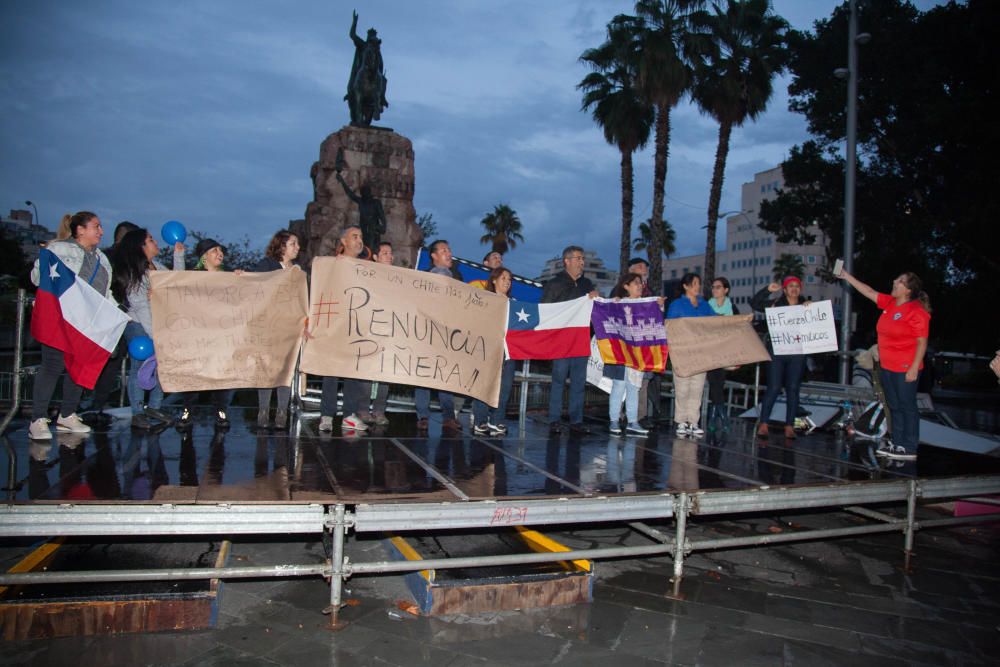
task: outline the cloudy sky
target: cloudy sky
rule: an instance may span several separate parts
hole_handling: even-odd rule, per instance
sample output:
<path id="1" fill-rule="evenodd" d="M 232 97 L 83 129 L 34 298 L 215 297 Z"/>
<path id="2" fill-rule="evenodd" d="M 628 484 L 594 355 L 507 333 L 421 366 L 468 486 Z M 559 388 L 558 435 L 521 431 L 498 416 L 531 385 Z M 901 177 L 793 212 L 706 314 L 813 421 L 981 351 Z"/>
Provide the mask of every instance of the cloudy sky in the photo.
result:
<path id="1" fill-rule="evenodd" d="M 155 229 L 170 218 L 228 241 L 247 234 L 262 247 L 274 231 L 301 217 L 313 191 L 308 173 L 324 138 L 350 121 L 343 96 L 354 50 L 348 35 L 353 7 L 360 11 L 359 34 L 374 26 L 382 39 L 390 106 L 380 122 L 413 140 L 416 158 L 416 210 L 431 213 L 458 256 L 482 257 L 479 220 L 499 202 L 513 206 L 524 224 L 525 243 L 508 255 L 507 264 L 523 275 L 537 275 L 544 261 L 572 241 L 598 251 L 611 265 L 616 261 L 620 223 L 619 157 L 581 106 L 576 85 L 588 71 L 577 60 L 584 49 L 600 44 L 610 17 L 631 10 L 632 2 L 604 0 L 387 0 L 215 1 L 211 2 L 8 0 L 0 4 L 4 34 L 0 52 L 0 148 L 0 209 L 23 208 L 24 199 L 36 202 L 41 223 L 54 229 L 63 212 L 93 209 L 108 226 L 126 218 Z M 674 113 L 665 215 L 677 230 L 680 255 L 702 251 L 710 175 L 718 127 L 685 101 Z M 721 210 L 738 209 L 740 184 L 781 161 L 790 147 L 806 138 L 804 119 L 787 111 L 786 82 L 780 82 L 768 111 L 758 122 L 733 132 Z M 774 8 L 796 28 L 806 29 L 837 6 L 828 0 L 777 0 Z M 649 148 L 636 156 L 636 222 L 650 217 L 653 156 Z"/>

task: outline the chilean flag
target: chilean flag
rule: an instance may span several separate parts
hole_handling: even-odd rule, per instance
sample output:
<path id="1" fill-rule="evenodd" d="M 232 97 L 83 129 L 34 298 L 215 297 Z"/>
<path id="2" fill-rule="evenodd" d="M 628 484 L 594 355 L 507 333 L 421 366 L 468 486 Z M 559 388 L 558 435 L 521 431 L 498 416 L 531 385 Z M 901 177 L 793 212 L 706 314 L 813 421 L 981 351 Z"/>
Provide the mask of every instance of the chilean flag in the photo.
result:
<path id="1" fill-rule="evenodd" d="M 590 324 L 593 301 L 585 296 L 571 301 L 539 304 L 510 300 L 508 311 L 508 327 L 506 337 L 509 359 L 525 359 L 547 360 L 572 357 L 588 357 L 590 353 Z"/>
<path id="2" fill-rule="evenodd" d="M 72 271 L 52 251 L 42 248 L 39 257 L 39 287 L 36 293 L 31 322 L 31 334 L 38 341 L 64 352 L 65 364 L 71 380 L 91 390 L 129 321 L 128 316 Z"/>

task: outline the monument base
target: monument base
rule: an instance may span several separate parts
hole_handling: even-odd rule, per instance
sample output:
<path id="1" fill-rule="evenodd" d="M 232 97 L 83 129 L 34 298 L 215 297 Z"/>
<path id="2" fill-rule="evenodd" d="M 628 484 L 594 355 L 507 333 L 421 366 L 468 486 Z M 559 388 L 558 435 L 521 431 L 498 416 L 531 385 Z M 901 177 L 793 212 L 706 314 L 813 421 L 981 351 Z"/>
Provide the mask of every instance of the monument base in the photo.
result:
<path id="1" fill-rule="evenodd" d="M 311 166 L 311 177 L 314 187 L 314 198 L 307 206 L 304 221 L 293 222 L 292 229 L 300 233 L 304 239 L 303 263 L 309 265 L 313 257 L 335 254 L 343 228 L 360 223 L 359 207 L 348 195 L 337 179 L 337 156 L 342 150 L 341 175 L 353 192 L 360 194 L 363 185 L 369 185 L 373 196 L 381 201 L 386 220 L 386 231 L 381 238 L 392 243 L 397 265 L 413 267 L 424 237 L 416 222 L 416 213 L 413 205 L 414 183 L 414 154 L 411 140 L 387 128 L 357 127 L 348 125 L 327 137 L 321 144 L 319 160 Z"/>

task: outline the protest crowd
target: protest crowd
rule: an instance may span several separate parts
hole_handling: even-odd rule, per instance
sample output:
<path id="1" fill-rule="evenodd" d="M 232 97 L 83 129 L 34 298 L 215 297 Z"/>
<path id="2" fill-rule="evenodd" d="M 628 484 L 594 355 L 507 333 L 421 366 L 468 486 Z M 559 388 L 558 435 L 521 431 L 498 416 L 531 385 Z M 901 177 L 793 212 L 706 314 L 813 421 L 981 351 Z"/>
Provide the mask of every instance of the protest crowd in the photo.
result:
<path id="1" fill-rule="evenodd" d="M 160 231 L 173 251 L 172 271 L 157 260 L 161 249 L 150 231 L 128 222 L 117 224 L 110 247 L 99 249 L 105 232 L 97 215 L 84 211 L 65 216 L 57 237 L 42 250 L 30 277 L 38 288 L 31 332 L 41 344 L 42 360 L 35 382 L 29 436 L 36 440 L 51 439 L 49 409 L 59 378 L 65 376 L 55 429 L 84 434 L 92 429 L 77 413 L 85 389 L 92 389 L 92 423 L 110 419 L 103 412 L 126 356 L 131 356 L 127 384 L 132 428 L 143 430 L 166 424 L 189 429 L 199 394 L 212 404 L 216 428 L 225 429 L 235 388 L 258 390 L 257 428 L 285 429 L 289 420 L 291 373 L 301 348 L 303 370 L 322 377 L 319 431 L 332 432 L 341 394 L 340 426 L 345 435 L 388 424 L 389 380 L 410 377 L 427 379 L 413 384 L 417 432 L 428 430 L 432 392 L 436 392 L 444 431 L 462 431 L 458 415 L 464 402 L 471 399 L 472 429 L 476 435 L 502 436 L 518 359 L 551 360 L 551 388 L 547 415 L 550 432 L 590 432 L 584 421 L 584 400 L 593 333 L 609 386 L 608 431 L 614 436 L 648 434 L 647 413 L 651 383 L 665 372 L 670 358 L 674 391 L 673 426 L 678 436 L 697 438 L 726 425 L 725 374 L 742 364 L 769 360 L 756 436 L 768 440 L 774 404 L 784 390 L 783 435 L 794 441 L 801 380 L 809 347 L 786 349 L 789 340 L 771 331 L 757 351 L 732 341 L 752 330 L 752 314 L 740 313 L 729 297 L 730 282 L 719 276 L 706 287 L 697 273 L 683 275 L 676 298 L 657 297 L 647 283 L 649 268 L 645 259 L 633 258 L 612 291 L 603 298 L 584 274 L 584 250 L 571 244 L 562 251 L 563 270 L 542 286 L 536 303 L 513 295 L 516 278 L 495 249 L 485 255 L 473 280 L 466 280 L 446 239 L 427 244 L 427 279 L 409 283 L 435 296 L 446 311 L 463 309 L 455 324 L 447 316 L 403 315 L 373 308 L 370 302 L 390 287 L 332 284 L 326 275 L 383 276 L 388 285 L 404 285 L 403 268 L 395 267 L 392 244 L 383 238 L 369 248 L 359 225 L 343 229 L 334 257 L 315 258 L 308 278 L 297 263 L 301 245 L 297 234 L 281 229 L 269 240 L 264 257 L 252 271 L 225 273 L 226 247 L 207 237 L 194 246 L 195 268 L 185 272 L 185 233 L 180 223 L 169 223 Z M 926 351 L 931 308 L 918 276 L 902 273 L 886 295 L 844 272 L 838 275 L 884 312 L 877 325 L 881 385 L 895 430 L 884 455 L 914 459 L 919 438 L 915 383 Z M 185 345 L 198 346 L 198 311 L 181 305 L 166 316 L 157 298 L 174 286 L 182 295 L 208 294 L 222 303 L 233 296 L 232 282 L 218 292 L 223 280 L 252 283 L 254 299 L 265 304 L 266 285 L 299 309 L 282 320 L 277 316 L 257 334 L 233 334 L 258 351 L 242 360 L 177 359 Z M 800 277 L 789 276 L 758 291 L 750 305 L 768 324 L 795 320 L 782 309 L 811 307 Z M 397 330 L 420 341 L 422 335 L 472 359 L 472 370 L 455 363 L 406 357 Z M 179 414 L 171 414 L 163 406 L 165 390 L 181 394 Z M 281 371 L 269 374 L 246 370 L 280 361 Z M 328 325 L 334 317 L 345 318 L 347 339 Z M 326 359 L 335 348 L 351 358 L 337 366 Z M 253 312 L 245 318 L 250 324 L 272 313 Z M 184 375 L 214 377 L 201 383 L 184 381 Z M 708 385 L 707 415 L 702 419 L 703 392 Z M 294 330 L 282 340 L 287 320 Z"/>

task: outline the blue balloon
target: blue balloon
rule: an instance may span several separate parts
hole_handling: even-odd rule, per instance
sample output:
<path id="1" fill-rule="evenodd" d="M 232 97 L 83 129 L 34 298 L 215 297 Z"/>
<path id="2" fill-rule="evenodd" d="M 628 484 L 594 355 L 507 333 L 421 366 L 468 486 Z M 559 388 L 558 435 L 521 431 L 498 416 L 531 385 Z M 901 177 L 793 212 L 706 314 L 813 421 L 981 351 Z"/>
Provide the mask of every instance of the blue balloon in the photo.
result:
<path id="1" fill-rule="evenodd" d="M 147 336 L 137 336 L 129 341 L 128 348 L 130 354 L 136 361 L 144 361 L 153 355 L 154 351 L 153 340 Z"/>
<path id="2" fill-rule="evenodd" d="M 186 229 L 183 224 L 176 220 L 172 220 L 165 223 L 161 229 L 161 235 L 165 242 L 172 245 L 178 242 L 184 242 L 187 234 Z"/>

